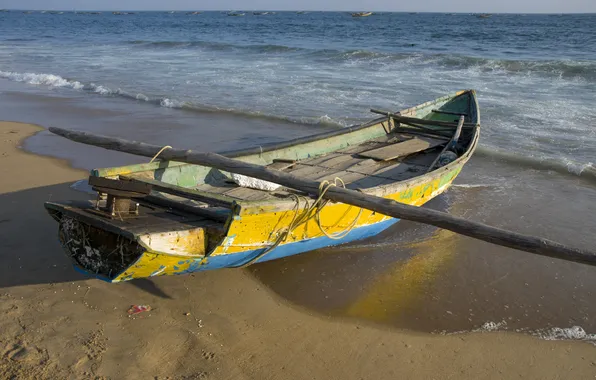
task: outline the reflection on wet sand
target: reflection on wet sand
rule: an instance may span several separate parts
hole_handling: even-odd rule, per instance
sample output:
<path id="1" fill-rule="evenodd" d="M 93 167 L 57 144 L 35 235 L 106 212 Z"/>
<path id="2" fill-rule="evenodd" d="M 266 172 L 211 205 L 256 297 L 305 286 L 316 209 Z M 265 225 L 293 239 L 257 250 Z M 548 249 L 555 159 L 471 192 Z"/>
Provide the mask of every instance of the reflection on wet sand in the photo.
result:
<path id="1" fill-rule="evenodd" d="M 383 323 L 398 323 L 400 316 L 409 310 L 415 309 L 417 303 L 421 301 L 421 296 L 429 291 L 437 278 L 437 274 L 441 271 L 448 271 L 457 253 L 457 236 L 452 232 L 445 230 L 436 230 L 428 240 L 418 242 L 402 248 L 407 251 L 411 258 L 394 264 L 383 273 L 379 274 L 366 288 L 362 294 L 356 295 L 356 299 L 339 312 L 348 316 L 364 318 Z"/>
<path id="2" fill-rule="evenodd" d="M 408 324 L 402 317 L 413 314 L 436 286 L 442 272 L 449 272 L 457 255 L 458 235 L 448 231 L 403 221 L 377 237 L 351 245 L 319 250 L 311 253 L 265 263 L 249 267 L 249 271 L 278 294 L 301 306 L 309 308 L 330 316 L 365 319 L 379 323 L 395 325 Z M 435 200 L 435 205 L 440 207 L 443 201 Z"/>
<path id="3" fill-rule="evenodd" d="M 262 282 L 282 297 L 299 306 L 333 317 L 344 317 L 418 331 L 441 333 L 495 329 L 536 333 L 541 336 L 561 336 L 559 328 L 596 333 L 596 320 L 589 317 L 596 314 L 596 304 L 591 302 L 596 284 L 596 268 L 529 254 L 493 245 L 435 228 L 405 221 L 401 221 L 381 235 L 352 245 L 320 250 L 295 257 L 256 265 L 248 269 Z M 430 207 L 482 222 L 587 248 L 593 245 L 596 220 L 596 188 L 580 180 L 571 183 L 567 178 L 543 172 L 516 171 L 499 163 L 474 159 L 458 181 L 465 186 L 456 186 L 447 193 L 429 203 Z"/>

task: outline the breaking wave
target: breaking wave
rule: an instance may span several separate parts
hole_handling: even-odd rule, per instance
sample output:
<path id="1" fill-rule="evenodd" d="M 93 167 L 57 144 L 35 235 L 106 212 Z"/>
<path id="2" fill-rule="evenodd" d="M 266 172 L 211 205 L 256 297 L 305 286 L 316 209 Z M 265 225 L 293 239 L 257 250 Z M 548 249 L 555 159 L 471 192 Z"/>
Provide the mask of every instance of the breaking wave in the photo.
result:
<path id="1" fill-rule="evenodd" d="M 564 159 L 540 158 L 528 156 L 524 156 L 519 154 L 483 147 L 478 147 L 476 151 L 476 155 L 495 159 L 501 162 L 519 166 L 524 166 L 535 170 L 552 171 L 560 174 L 579 177 L 593 181 L 596 181 L 596 168 L 595 164 L 590 162 L 586 163 L 575 162 L 568 159 Z"/>
<path id="2" fill-rule="evenodd" d="M 83 89 L 84 85 L 80 81 L 69 80 L 57 75 L 49 74 L 21 73 L 0 71 L 0 78 L 8 79 L 19 82 L 23 82 L 36 85 L 43 85 L 53 87 L 64 87 L 71 88 L 76 90 Z"/>
<path id="3" fill-rule="evenodd" d="M 145 102 L 166 108 L 180 109 L 193 112 L 229 114 L 243 117 L 258 118 L 269 120 L 303 124 L 322 125 L 328 126 L 345 127 L 345 122 L 333 119 L 327 115 L 315 117 L 291 117 L 280 115 L 273 115 L 256 111 L 228 108 L 223 108 L 199 104 L 178 99 L 163 97 L 152 97 L 145 94 L 126 91 L 120 88 L 114 89 L 94 83 L 86 83 L 52 74 L 22 73 L 0 71 L 0 78 L 8 79 L 14 81 L 37 85 L 60 88 L 68 88 L 106 96 L 119 97 L 125 99 Z"/>

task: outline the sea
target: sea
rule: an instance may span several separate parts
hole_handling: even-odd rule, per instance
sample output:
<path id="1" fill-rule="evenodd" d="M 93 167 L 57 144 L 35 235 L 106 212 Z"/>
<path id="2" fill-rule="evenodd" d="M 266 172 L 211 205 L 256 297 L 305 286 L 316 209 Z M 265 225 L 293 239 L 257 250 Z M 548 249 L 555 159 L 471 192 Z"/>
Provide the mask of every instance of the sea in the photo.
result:
<path id="1" fill-rule="evenodd" d="M 497 14 L 483 18 L 467 13 L 375 13 L 371 16 L 355 18 L 344 12 L 273 12 L 232 17 L 226 12 L 121 12 L 21 12 L 0 12 L 0 119 L 87 130 L 147 142 L 213 152 L 256 146 L 354 125 L 372 119 L 371 108 L 396 111 L 463 89 L 476 89 L 481 109 L 481 139 L 477 151 L 450 191 L 430 202 L 428 207 L 522 233 L 541 236 L 583 249 L 596 249 L 596 14 Z M 432 333 L 503 330 L 530 333 L 546 338 L 596 340 L 595 302 L 596 268 L 528 254 L 480 242 L 443 230 L 404 221 L 379 236 L 365 241 L 253 266 L 247 270 L 277 294 L 296 305 L 325 315 Z M 68 159 L 73 166 L 87 169 L 140 162 L 146 159 L 82 146 L 43 132 L 25 141 L 24 148 L 33 152 Z"/>

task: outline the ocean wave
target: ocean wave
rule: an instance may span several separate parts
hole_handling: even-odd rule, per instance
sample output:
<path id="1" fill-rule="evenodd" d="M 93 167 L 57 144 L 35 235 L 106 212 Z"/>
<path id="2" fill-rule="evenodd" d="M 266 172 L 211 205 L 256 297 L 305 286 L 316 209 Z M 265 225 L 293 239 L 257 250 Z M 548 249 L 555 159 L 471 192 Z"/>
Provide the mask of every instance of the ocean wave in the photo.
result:
<path id="1" fill-rule="evenodd" d="M 400 62 L 414 66 L 434 66 L 446 70 L 476 70 L 486 73 L 496 73 L 524 75 L 534 74 L 563 79 L 583 79 L 589 81 L 596 81 L 596 63 L 591 61 L 557 60 L 514 60 L 481 58 L 468 56 L 447 54 L 435 54 L 406 52 L 388 53 L 363 50 L 335 51 L 324 50 L 310 53 L 314 57 L 328 60 L 345 61 L 361 61 L 365 62 L 372 61 L 383 64 L 389 64 Z"/>
<path id="2" fill-rule="evenodd" d="M 64 78 L 58 75 L 50 74 L 22 73 L 0 71 L 0 78 L 36 85 L 44 85 L 50 87 L 60 87 L 92 93 L 104 96 L 111 96 L 129 100 L 142 101 L 166 108 L 180 109 L 192 112 L 205 113 L 216 113 L 233 115 L 241 117 L 259 118 L 267 120 L 288 122 L 292 123 L 344 127 L 346 126 L 344 122 L 333 119 L 327 115 L 323 115 L 315 117 L 293 117 L 269 114 L 258 111 L 218 107 L 195 103 L 173 98 L 163 97 L 152 97 L 142 93 L 137 93 L 124 90 L 120 88 L 113 89 L 106 86 L 94 83 L 83 83 L 79 81 Z"/>
<path id="3" fill-rule="evenodd" d="M 145 48 L 163 48 L 196 47 L 212 50 L 244 50 L 259 53 L 280 53 L 300 51 L 307 51 L 307 49 L 282 45 L 268 44 L 257 44 L 245 45 L 220 42 L 204 41 L 197 40 L 193 41 L 160 41 L 138 40 L 126 41 L 126 44 L 130 44 Z"/>
<path id="4" fill-rule="evenodd" d="M 482 58 L 453 55 L 438 55 L 434 57 L 427 57 L 426 60 L 433 61 L 437 64 L 446 68 L 457 69 L 476 69 L 485 72 L 502 72 L 508 74 L 520 74 L 525 75 L 533 73 L 566 79 L 581 78 L 587 80 L 596 80 L 596 63 L 588 61 L 558 60 L 513 60 Z"/>
<path id="5" fill-rule="evenodd" d="M 34 38 L 7 38 L 2 41 L 11 42 L 27 42 L 36 41 L 36 39 Z"/>
<path id="6" fill-rule="evenodd" d="M 449 70 L 466 70 L 470 69 L 485 72 L 526 75 L 532 73 L 565 79 L 581 78 L 590 81 L 596 81 L 596 63 L 592 61 L 558 60 L 518 60 L 483 58 L 471 56 L 421 51 L 413 51 L 416 43 L 404 42 L 392 47 L 398 51 L 387 51 L 363 49 L 317 49 L 283 45 L 269 44 L 243 44 L 197 40 L 189 41 L 169 41 L 131 40 L 124 43 L 135 45 L 141 48 L 199 48 L 220 51 L 243 51 L 252 53 L 273 54 L 301 54 L 307 59 L 339 63 L 358 62 L 366 63 L 370 61 L 383 64 L 391 64 L 397 62 L 402 62 L 412 65 L 424 66 L 433 65 Z"/>
<path id="7" fill-rule="evenodd" d="M 77 90 L 85 88 L 81 82 L 67 79 L 57 75 L 49 74 L 23 73 L 0 71 L 0 78 L 3 78 L 18 82 L 22 82 L 37 85 L 43 85 L 51 87 L 65 87 Z"/>
<path id="8" fill-rule="evenodd" d="M 501 162 L 512 164 L 518 166 L 524 166 L 532 169 L 549 171 L 553 171 L 560 174 L 579 177 L 593 181 L 596 181 L 596 168 L 595 164 L 591 162 L 585 163 L 577 162 L 567 159 L 554 159 L 545 157 L 541 158 L 526 156 L 520 154 L 483 147 L 478 147 L 475 155 L 494 158 Z"/>

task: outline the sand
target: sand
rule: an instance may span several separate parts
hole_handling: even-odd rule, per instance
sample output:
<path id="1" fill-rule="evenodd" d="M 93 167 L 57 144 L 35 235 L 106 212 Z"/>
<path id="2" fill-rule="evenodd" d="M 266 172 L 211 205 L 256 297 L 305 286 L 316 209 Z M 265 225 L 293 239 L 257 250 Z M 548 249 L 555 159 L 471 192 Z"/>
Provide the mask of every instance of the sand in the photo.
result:
<path id="1" fill-rule="evenodd" d="M 42 129 L 32 125 L 5 122 L 0 124 L 0 315 L 0 379 L 368 379 L 556 379 L 596 377 L 596 349 L 591 345 L 582 342 L 546 341 L 520 334 L 497 332 L 443 336 L 417 333 L 349 320 L 327 317 L 300 308 L 277 296 L 246 270 L 235 269 L 117 284 L 88 279 L 74 271 L 58 243 L 56 223 L 43 210 L 43 201 L 87 197 L 68 188 L 72 182 L 85 177 L 86 173 L 69 168 L 66 162 L 27 153 L 18 148 L 22 140 Z M 133 318 L 126 313 L 132 304 L 149 304 L 153 310 Z"/>

